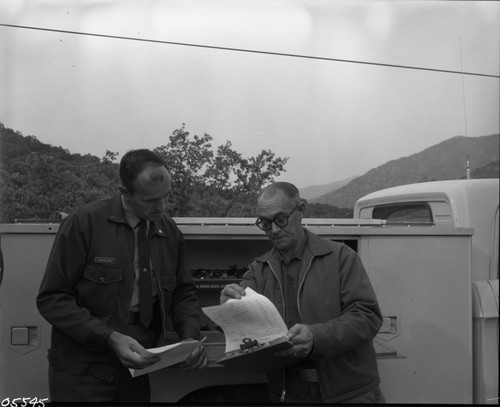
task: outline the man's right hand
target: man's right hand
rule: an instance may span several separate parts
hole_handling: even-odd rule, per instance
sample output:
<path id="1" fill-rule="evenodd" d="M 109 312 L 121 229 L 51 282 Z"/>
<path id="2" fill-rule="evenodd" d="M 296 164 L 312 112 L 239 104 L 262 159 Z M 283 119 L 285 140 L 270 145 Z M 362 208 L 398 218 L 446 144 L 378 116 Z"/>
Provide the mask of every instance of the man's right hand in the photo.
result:
<path id="1" fill-rule="evenodd" d="M 227 300 L 232 299 L 241 299 L 242 296 L 246 295 L 245 291 L 242 287 L 237 284 L 233 283 L 234 284 L 229 284 L 225 286 L 221 292 L 220 301 L 221 304 L 225 303 Z"/>
<path id="2" fill-rule="evenodd" d="M 136 369 L 141 369 L 149 366 L 161 360 L 159 356 L 148 351 L 134 339 L 129 336 L 121 334 L 115 331 L 110 336 L 108 339 L 108 343 L 117 355 L 124 367 Z"/>

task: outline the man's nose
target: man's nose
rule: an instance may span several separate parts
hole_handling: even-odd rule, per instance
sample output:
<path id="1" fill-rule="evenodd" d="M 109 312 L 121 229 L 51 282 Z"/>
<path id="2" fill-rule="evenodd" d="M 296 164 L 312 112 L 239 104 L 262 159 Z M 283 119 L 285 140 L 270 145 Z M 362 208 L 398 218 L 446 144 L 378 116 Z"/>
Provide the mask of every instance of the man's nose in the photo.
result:
<path id="1" fill-rule="evenodd" d="M 281 229 L 280 227 L 273 222 L 271 222 L 271 231 L 272 233 L 276 233 L 280 231 Z"/>

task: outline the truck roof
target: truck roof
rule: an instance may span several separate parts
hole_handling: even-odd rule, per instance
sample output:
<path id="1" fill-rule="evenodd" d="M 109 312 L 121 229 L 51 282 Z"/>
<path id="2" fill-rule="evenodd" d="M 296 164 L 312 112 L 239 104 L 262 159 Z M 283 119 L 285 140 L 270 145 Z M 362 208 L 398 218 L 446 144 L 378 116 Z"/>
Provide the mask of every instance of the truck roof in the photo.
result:
<path id="1" fill-rule="evenodd" d="M 478 225 L 474 215 L 480 215 L 484 218 L 485 211 L 492 212 L 493 217 L 499 205 L 499 178 L 494 179 L 469 179 L 426 182 L 410 184 L 388 188 L 371 193 L 361 198 L 356 202 L 354 210 L 354 217 L 359 217 L 360 209 L 372 206 L 401 202 L 415 202 L 448 201 L 453 215 L 453 222 L 455 227 L 473 227 Z"/>

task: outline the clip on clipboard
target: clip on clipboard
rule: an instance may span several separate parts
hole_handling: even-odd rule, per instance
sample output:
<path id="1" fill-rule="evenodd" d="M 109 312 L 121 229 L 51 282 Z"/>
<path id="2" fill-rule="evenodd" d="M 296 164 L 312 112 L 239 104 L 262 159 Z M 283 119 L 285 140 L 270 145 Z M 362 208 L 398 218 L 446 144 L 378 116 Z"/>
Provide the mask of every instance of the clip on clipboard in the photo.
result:
<path id="1" fill-rule="evenodd" d="M 255 340 L 246 337 L 240 345 L 240 350 L 229 352 L 222 358 L 216 362 L 220 364 L 229 367 L 247 371 L 253 373 L 262 373 L 268 371 L 274 370 L 296 363 L 297 359 L 290 357 L 284 357 L 274 356 L 275 352 L 294 346 L 285 336 L 271 341 L 267 343 L 259 343 Z"/>

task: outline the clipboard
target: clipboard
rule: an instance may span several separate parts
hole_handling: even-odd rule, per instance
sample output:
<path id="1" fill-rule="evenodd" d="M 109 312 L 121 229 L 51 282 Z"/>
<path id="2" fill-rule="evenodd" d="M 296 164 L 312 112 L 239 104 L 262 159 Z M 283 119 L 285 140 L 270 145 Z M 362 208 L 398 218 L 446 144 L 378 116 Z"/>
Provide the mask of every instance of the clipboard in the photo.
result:
<path id="1" fill-rule="evenodd" d="M 292 357 L 279 357 L 274 355 L 275 352 L 291 347 L 294 345 L 284 336 L 266 343 L 260 343 L 250 338 L 245 338 L 240 346 L 240 350 L 238 350 L 226 353 L 224 357 L 218 360 L 217 363 L 229 367 L 247 371 L 253 373 L 262 373 L 282 368 L 288 366 L 297 362 L 297 359 Z"/>
<path id="2" fill-rule="evenodd" d="M 297 363 L 297 358 L 291 357 L 280 357 L 273 355 L 279 351 L 293 346 L 286 336 L 288 329 L 283 319 L 274 305 L 268 298 L 247 287 L 245 291 L 246 295 L 239 299 L 230 299 L 224 303 L 216 306 L 202 307 L 203 312 L 223 330 L 226 343 L 225 356 L 216 361 L 221 365 L 242 370 L 253 373 L 261 373 L 274 370 Z"/>

